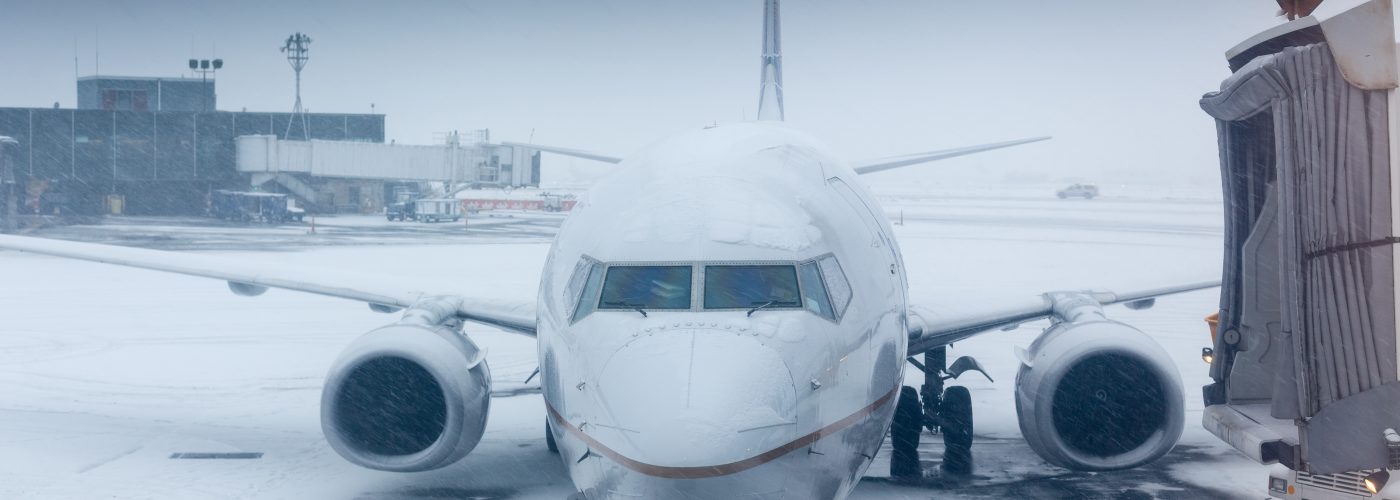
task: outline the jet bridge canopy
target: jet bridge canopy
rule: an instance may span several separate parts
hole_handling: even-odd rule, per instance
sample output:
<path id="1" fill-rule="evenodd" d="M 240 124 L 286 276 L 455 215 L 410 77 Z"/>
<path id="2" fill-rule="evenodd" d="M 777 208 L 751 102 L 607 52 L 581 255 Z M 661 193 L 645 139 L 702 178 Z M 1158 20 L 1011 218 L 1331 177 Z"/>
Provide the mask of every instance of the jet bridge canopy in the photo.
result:
<path id="1" fill-rule="evenodd" d="M 539 185 L 539 150 L 521 144 L 405 145 L 350 141 L 331 141 L 321 140 L 299 141 L 281 140 L 269 135 L 248 135 L 237 137 L 236 158 L 237 171 L 247 174 L 299 174 L 319 177 L 438 182 L 477 182 L 514 186 Z"/>
<path id="2" fill-rule="evenodd" d="M 1278 462 L 1319 475 L 1387 466 L 1383 429 L 1400 427 L 1400 380 L 1397 376 L 1396 301 L 1397 209 L 1392 119 L 1395 114 L 1395 45 L 1389 1 L 1372 2 L 1325 21 L 1305 18 L 1274 29 L 1231 51 L 1232 75 L 1219 90 L 1203 97 L 1201 107 L 1217 120 L 1226 220 L 1220 322 L 1211 374 L 1216 383 L 1206 387 L 1205 427 L 1262 463 Z"/>

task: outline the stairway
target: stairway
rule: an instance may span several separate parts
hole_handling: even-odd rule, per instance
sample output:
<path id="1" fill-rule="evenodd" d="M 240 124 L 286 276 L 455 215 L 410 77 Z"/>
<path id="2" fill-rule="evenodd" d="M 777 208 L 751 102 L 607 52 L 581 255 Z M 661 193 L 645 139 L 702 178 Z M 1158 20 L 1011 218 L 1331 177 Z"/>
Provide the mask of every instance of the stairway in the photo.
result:
<path id="1" fill-rule="evenodd" d="M 304 207 L 311 208 L 316 206 L 317 196 L 316 190 L 299 178 L 290 174 L 280 173 L 252 173 L 251 178 L 251 185 L 258 188 L 269 182 L 275 182 L 297 197 Z"/>

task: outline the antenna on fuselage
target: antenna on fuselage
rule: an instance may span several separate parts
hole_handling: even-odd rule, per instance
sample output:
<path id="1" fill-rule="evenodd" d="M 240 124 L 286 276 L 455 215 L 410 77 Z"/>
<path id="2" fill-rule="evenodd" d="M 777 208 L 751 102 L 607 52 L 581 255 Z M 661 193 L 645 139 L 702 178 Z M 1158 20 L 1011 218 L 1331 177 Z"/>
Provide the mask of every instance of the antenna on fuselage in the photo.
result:
<path id="1" fill-rule="evenodd" d="M 763 49 L 761 57 L 761 77 L 760 98 L 757 116 L 758 120 L 784 121 L 784 115 L 782 89 L 779 0 L 765 0 L 764 19 Z"/>

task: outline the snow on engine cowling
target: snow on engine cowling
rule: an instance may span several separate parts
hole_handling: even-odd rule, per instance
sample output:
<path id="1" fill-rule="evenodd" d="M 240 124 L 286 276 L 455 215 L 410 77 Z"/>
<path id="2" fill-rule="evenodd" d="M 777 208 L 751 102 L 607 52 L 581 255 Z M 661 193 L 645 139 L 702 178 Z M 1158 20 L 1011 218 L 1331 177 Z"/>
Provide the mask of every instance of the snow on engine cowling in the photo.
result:
<path id="1" fill-rule="evenodd" d="M 1132 468 L 1154 461 L 1172 450 L 1182 434 L 1184 423 L 1184 401 L 1180 375 L 1166 352 L 1146 334 L 1124 323 L 1107 319 L 1098 303 L 1088 299 L 1057 310 L 1055 322 L 1041 334 L 1023 354 L 1016 382 L 1016 407 L 1023 436 L 1034 451 L 1051 464 L 1075 470 L 1100 471 Z"/>
<path id="2" fill-rule="evenodd" d="M 333 449 L 348 461 L 371 469 L 401 472 L 434 470 L 457 462 L 475 448 L 484 433 L 489 408 L 491 379 L 483 352 L 456 328 L 438 323 L 405 321 L 376 329 L 355 340 L 335 362 L 328 375 L 322 398 L 322 429 Z"/>

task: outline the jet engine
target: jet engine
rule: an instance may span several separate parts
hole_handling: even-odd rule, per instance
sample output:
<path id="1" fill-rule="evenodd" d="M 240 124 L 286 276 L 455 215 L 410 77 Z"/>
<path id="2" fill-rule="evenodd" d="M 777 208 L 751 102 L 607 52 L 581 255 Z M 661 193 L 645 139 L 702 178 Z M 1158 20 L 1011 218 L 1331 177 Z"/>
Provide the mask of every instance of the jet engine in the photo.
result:
<path id="1" fill-rule="evenodd" d="M 1101 471 L 1132 468 L 1157 460 L 1173 448 L 1184 431 L 1184 403 L 1180 375 L 1166 352 L 1146 334 L 1128 325 L 1106 319 L 1098 302 L 1079 294 L 1063 304 L 1056 302 L 1056 322 L 1035 340 L 1029 350 L 1020 352 L 1022 363 L 1016 379 L 1016 405 L 1021 431 L 1033 450 L 1049 463 L 1074 470 Z"/>
<path id="2" fill-rule="evenodd" d="M 324 434 L 334 450 L 348 461 L 372 469 L 401 472 L 426 471 L 446 466 L 464 457 L 478 444 L 484 432 L 490 399 L 490 374 L 482 351 L 454 327 L 401 321 L 372 331 L 354 341 L 332 366 L 323 392 L 321 421 Z"/>

